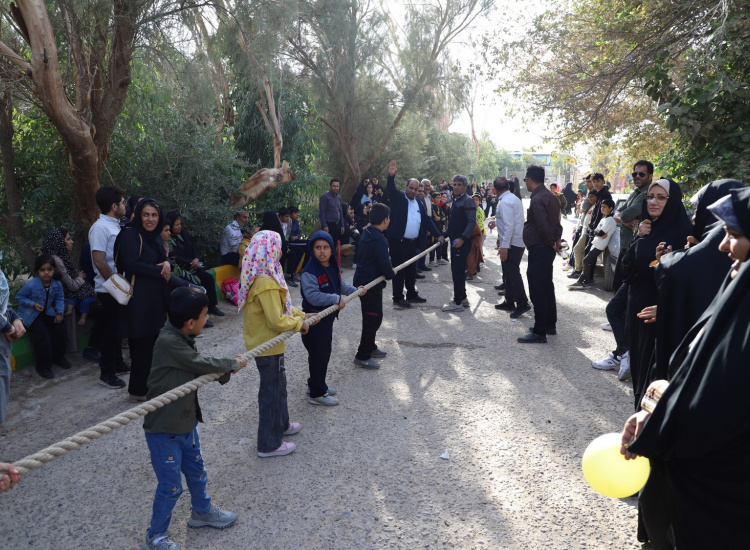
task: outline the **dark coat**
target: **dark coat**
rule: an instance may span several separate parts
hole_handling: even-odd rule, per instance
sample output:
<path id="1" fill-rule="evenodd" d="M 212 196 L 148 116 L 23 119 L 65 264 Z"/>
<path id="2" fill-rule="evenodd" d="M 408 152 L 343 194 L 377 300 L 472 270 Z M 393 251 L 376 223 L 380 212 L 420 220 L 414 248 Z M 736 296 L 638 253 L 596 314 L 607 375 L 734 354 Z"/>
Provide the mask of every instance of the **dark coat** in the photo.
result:
<path id="1" fill-rule="evenodd" d="M 381 230 L 369 225 L 364 231 L 359 242 L 359 252 L 357 266 L 353 279 L 353 285 L 356 287 L 367 284 L 382 275 L 387 281 L 393 278 L 393 269 L 390 262 L 390 257 L 388 243 Z M 384 280 L 373 288 L 385 288 L 386 284 Z"/>
<path id="2" fill-rule="evenodd" d="M 408 215 L 409 201 L 404 192 L 397 189 L 395 183 L 395 177 L 389 176 L 387 182 L 386 191 L 391 209 L 390 216 L 390 223 L 387 230 L 387 234 L 388 238 L 403 239 Z M 422 201 L 416 200 L 418 205 L 421 218 L 419 239 L 418 243 L 422 241 L 424 237 L 424 231 L 427 231 L 434 236 L 437 237 L 441 235 L 431 218 L 427 213 L 425 205 Z"/>

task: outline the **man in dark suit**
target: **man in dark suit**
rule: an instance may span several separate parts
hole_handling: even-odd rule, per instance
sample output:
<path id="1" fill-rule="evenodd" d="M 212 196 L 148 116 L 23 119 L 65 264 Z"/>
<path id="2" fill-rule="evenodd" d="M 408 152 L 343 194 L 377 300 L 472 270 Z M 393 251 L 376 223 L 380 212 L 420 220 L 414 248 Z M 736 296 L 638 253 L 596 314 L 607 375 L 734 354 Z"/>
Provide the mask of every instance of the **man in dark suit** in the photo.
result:
<path id="1" fill-rule="evenodd" d="M 408 181 L 404 191 L 399 191 L 395 184 L 395 177 L 397 170 L 396 161 L 392 160 L 389 165 L 386 189 L 386 195 L 391 208 L 390 223 L 387 230 L 387 234 L 392 265 L 397 266 L 416 255 L 420 236 L 425 230 L 439 239 L 441 243 L 445 240 L 427 213 L 424 203 L 416 198 L 419 185 L 419 180 L 413 178 Z M 404 308 L 410 308 L 412 303 L 422 303 L 427 301 L 418 295 L 415 285 L 416 275 L 416 264 L 412 263 L 404 269 L 397 273 L 392 280 L 394 304 Z M 406 285 L 406 298 L 402 291 Z"/>

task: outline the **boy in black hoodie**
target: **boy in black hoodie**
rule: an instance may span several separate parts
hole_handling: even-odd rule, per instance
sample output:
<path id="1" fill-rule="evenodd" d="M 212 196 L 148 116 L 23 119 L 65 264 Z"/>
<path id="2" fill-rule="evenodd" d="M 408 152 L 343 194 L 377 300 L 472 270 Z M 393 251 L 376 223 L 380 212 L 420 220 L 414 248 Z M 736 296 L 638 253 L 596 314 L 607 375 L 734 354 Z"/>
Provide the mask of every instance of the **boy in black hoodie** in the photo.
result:
<path id="1" fill-rule="evenodd" d="M 380 276 L 390 280 L 395 274 L 390 262 L 388 243 L 383 233 L 387 228 L 390 222 L 390 208 L 380 202 L 372 206 L 369 216 L 370 225 L 366 227 L 359 242 L 359 253 L 357 266 L 353 280 L 354 286 L 366 285 Z M 375 341 L 377 332 L 382 322 L 383 315 L 382 300 L 382 293 L 387 283 L 383 281 L 369 290 L 366 295 L 360 296 L 362 316 L 362 332 L 359 347 L 354 360 L 355 365 L 368 369 L 379 369 L 380 365 L 372 358 L 384 358 L 388 353 L 377 348 Z"/>
<path id="2" fill-rule="evenodd" d="M 316 313 L 338 303 L 340 310 L 345 307 L 344 296 L 352 294 L 358 289 L 342 280 L 341 273 L 333 253 L 334 247 L 333 239 L 328 232 L 318 231 L 310 238 L 308 246 L 310 258 L 303 271 L 301 280 L 302 308 L 305 313 Z M 332 349 L 333 324 L 338 315 L 337 313 L 329 315 L 310 327 L 308 333 L 302 335 L 302 342 L 307 350 L 310 376 L 308 380 L 308 402 L 316 405 L 335 406 L 340 402 L 333 396 L 337 393 L 335 389 L 327 385 L 325 380 Z"/>

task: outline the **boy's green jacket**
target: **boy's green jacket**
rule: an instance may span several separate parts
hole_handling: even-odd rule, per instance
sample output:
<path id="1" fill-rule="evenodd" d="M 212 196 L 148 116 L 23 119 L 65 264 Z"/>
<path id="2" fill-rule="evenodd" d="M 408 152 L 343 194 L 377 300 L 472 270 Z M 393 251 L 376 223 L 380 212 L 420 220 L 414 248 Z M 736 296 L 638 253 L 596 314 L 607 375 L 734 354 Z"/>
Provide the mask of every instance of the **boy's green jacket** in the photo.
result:
<path id="1" fill-rule="evenodd" d="M 230 380 L 230 372 L 239 368 L 234 358 L 214 358 L 202 356 L 197 350 L 194 337 L 185 335 L 168 320 L 161 330 L 154 347 L 151 371 L 148 380 L 148 399 L 152 399 L 202 375 L 217 372 L 227 372 L 218 380 L 222 385 Z M 196 420 L 203 422 L 196 392 L 192 392 L 148 414 L 144 419 L 144 428 L 147 432 L 179 434 L 190 432 L 194 429 Z"/>

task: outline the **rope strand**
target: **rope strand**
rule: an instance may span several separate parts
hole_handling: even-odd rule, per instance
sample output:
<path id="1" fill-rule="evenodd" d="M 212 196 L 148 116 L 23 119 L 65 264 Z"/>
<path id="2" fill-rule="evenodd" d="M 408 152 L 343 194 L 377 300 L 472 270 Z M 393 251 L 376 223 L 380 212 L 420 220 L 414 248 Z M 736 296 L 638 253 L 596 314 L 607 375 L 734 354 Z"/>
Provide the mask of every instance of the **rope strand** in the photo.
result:
<path id="1" fill-rule="evenodd" d="M 224 373 L 211 373 L 199 377 L 139 405 L 84 430 L 13 463 L 18 472 L 23 475 L 69 453 L 146 415 L 218 379 Z M 286 331 L 241 355 L 244 359 L 249 360 L 270 349 L 293 336 L 297 331 Z M 442 244 L 437 243 L 393 269 L 396 272 L 400 271 Z M 338 310 L 338 304 L 329 307 L 306 320 L 310 324 L 315 324 L 322 319 Z M 386 279 L 382 276 L 363 286 L 367 291 Z M 343 298 L 346 303 L 361 295 L 363 288 Z M 8 472 L 0 471 L 0 476 Z"/>

